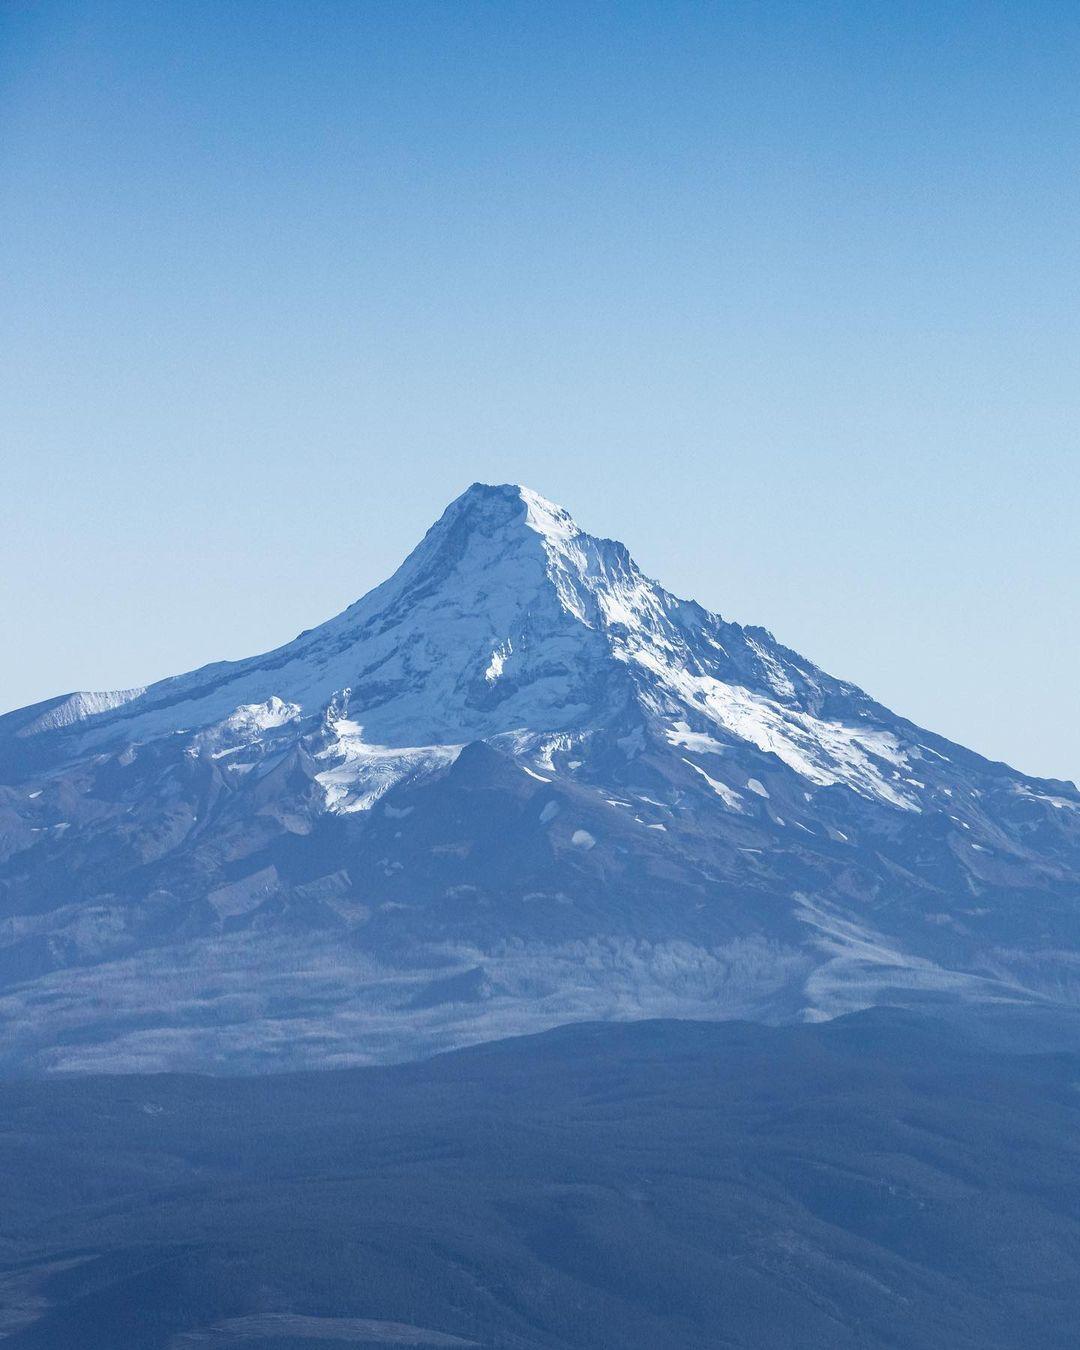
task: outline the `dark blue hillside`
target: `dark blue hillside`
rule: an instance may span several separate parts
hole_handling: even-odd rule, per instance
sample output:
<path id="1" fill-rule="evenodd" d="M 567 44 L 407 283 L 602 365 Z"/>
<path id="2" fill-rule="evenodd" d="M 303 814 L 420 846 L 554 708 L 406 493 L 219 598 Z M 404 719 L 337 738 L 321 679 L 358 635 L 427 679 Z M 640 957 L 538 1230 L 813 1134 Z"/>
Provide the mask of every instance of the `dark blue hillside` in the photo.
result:
<path id="1" fill-rule="evenodd" d="M 167 1075 L 30 1080 L 0 1084 L 0 1252 L 5 1350 L 172 1350 L 464 1344 L 529 1350 L 1005 1350 L 1080 1344 L 1080 1056 L 993 1053 L 940 1022 L 880 1009 L 814 1027 L 658 1022 L 570 1027 L 397 1067 L 238 1079 Z"/>

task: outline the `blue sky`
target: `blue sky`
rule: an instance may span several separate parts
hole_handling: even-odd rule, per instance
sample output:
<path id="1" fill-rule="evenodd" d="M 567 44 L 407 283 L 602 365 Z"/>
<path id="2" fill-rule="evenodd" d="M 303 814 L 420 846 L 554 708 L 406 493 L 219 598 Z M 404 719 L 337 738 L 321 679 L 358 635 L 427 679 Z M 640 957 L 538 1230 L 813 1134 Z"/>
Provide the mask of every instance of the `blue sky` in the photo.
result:
<path id="1" fill-rule="evenodd" d="M 9 641 L 0 672 L 0 708 L 74 689 L 125 686 L 272 646 L 337 611 L 387 574 L 449 500 L 473 480 L 523 481 L 568 506 L 586 529 L 623 538 L 646 571 L 731 618 L 756 623 L 915 720 L 1032 773 L 1079 778 L 1080 520 L 1080 8 L 1073 4 L 830 4 L 330 2 L 94 3 L 7 0 L 0 13 L 0 400 L 0 619 Z"/>

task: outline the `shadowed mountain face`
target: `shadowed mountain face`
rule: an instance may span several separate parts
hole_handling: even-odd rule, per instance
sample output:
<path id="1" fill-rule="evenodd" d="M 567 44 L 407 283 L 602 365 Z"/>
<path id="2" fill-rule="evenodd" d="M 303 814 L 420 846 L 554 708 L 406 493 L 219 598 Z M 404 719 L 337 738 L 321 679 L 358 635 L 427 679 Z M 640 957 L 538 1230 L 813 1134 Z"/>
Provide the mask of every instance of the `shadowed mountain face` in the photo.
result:
<path id="1" fill-rule="evenodd" d="M 1080 796 L 1072 784 L 1030 779 L 917 728 L 778 644 L 767 631 L 733 625 L 643 578 L 622 545 L 583 534 L 564 511 L 523 488 L 474 486 L 451 506 L 392 578 L 330 622 L 261 657 L 209 667 L 138 691 L 76 695 L 0 717 L 0 1056 L 6 1069 L 276 1068 L 384 1061 L 582 1018 L 623 1019 L 656 1015 L 813 1020 L 877 1003 L 1015 1006 L 1070 1012 L 1080 1000 Z"/>
<path id="2" fill-rule="evenodd" d="M 1080 1057 L 990 1053 L 941 1022 L 878 1009 L 814 1026 L 654 1022 L 578 1026 L 392 1067 L 230 1079 L 173 1076 L 63 1077 L 0 1083 L 0 1171 L 7 1180 L 0 1230 L 0 1324 L 11 1350 L 298 1350 L 317 1346 L 478 1345 L 493 1350 L 755 1350 L 1027 1350 L 1070 1350 L 1080 1341 Z"/>

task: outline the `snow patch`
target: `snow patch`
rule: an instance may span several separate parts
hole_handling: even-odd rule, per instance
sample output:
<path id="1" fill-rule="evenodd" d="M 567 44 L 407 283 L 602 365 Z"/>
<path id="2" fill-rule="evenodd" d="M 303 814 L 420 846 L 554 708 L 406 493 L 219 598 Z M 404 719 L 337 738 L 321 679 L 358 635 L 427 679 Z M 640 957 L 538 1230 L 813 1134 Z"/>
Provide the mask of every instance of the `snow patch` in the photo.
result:
<path id="1" fill-rule="evenodd" d="M 364 740 L 363 727 L 354 721 L 340 720 L 333 725 L 335 740 L 315 757 L 320 762 L 329 762 L 329 767 L 317 773 L 315 779 L 323 789 L 326 808 L 333 813 L 347 814 L 370 809 L 385 793 L 398 784 L 419 779 L 453 763 L 462 750 L 462 745 L 439 745 L 396 747 L 370 744 Z"/>
<path id="2" fill-rule="evenodd" d="M 706 734 L 692 732 L 685 721 L 678 721 L 664 731 L 670 745 L 689 749 L 698 753 L 723 754 L 728 747 Z"/>
<path id="3" fill-rule="evenodd" d="M 703 777 L 712 789 L 724 802 L 730 809 L 742 812 L 740 795 L 725 784 L 713 778 L 702 768 L 684 757 L 683 761 Z"/>
<path id="4" fill-rule="evenodd" d="M 489 683 L 493 683 L 501 677 L 506 661 L 513 651 L 512 641 L 508 640 L 499 646 L 492 652 L 489 663 L 485 672 L 485 678 Z"/>
<path id="5" fill-rule="evenodd" d="M 56 706 L 43 714 L 17 733 L 21 737 L 66 727 L 120 707 L 146 693 L 146 686 L 126 690 L 94 692 L 81 691 L 72 694 Z"/>
<path id="6" fill-rule="evenodd" d="M 894 770 L 907 767 L 907 759 L 896 736 L 883 729 L 828 720 L 780 703 L 737 684 L 728 683 L 710 675 L 695 674 L 658 647 L 641 643 L 627 649 L 625 657 L 648 670 L 672 695 L 742 741 L 774 755 L 806 779 L 822 786 L 841 784 L 864 796 L 876 798 L 905 810 L 919 811 L 919 804 L 886 779 L 878 760 Z M 681 720 L 666 734 L 687 748 L 720 750 L 719 742 L 709 747 L 688 740 L 695 736 Z"/>
<path id="7" fill-rule="evenodd" d="M 1013 790 L 1018 794 L 1048 805 L 1057 810 L 1080 810 L 1080 801 L 1046 793 L 1036 791 L 1022 784 L 1017 784 Z"/>

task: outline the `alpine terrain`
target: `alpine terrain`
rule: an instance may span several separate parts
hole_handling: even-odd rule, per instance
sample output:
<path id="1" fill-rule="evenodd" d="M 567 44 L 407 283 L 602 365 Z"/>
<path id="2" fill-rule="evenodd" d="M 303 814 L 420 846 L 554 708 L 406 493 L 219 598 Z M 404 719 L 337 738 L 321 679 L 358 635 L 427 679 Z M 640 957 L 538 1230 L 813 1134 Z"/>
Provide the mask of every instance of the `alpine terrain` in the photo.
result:
<path id="1" fill-rule="evenodd" d="M 338 616 L 270 653 L 119 692 L 73 694 L 0 717 L 0 1066 L 10 1071 L 292 1068 L 380 1063 L 574 1021 L 665 1017 L 813 1022 L 880 1004 L 1065 1016 L 1080 1003 L 1080 794 L 1072 783 L 1032 779 L 921 729 L 779 644 L 766 630 L 730 623 L 643 577 L 623 545 L 583 533 L 566 512 L 523 487 L 475 485 L 454 502 L 392 577 Z"/>

